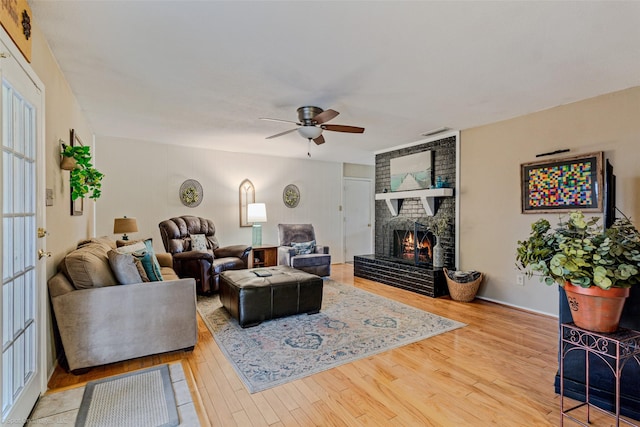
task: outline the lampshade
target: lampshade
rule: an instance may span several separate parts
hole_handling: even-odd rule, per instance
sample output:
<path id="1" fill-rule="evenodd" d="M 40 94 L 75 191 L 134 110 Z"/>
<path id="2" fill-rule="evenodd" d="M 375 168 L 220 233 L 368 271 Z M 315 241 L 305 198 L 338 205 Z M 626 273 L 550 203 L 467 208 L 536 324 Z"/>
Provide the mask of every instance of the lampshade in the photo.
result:
<path id="1" fill-rule="evenodd" d="M 267 222 L 266 206 L 264 203 L 252 203 L 247 205 L 247 222 Z"/>
<path id="2" fill-rule="evenodd" d="M 300 135 L 307 139 L 314 139 L 318 137 L 322 134 L 322 128 L 314 126 L 302 126 L 297 129 Z"/>
<path id="3" fill-rule="evenodd" d="M 127 218 L 126 216 L 122 218 L 114 218 L 114 234 L 118 234 L 123 233 L 123 240 L 128 240 L 126 233 L 138 232 L 137 222 L 135 218 Z"/>

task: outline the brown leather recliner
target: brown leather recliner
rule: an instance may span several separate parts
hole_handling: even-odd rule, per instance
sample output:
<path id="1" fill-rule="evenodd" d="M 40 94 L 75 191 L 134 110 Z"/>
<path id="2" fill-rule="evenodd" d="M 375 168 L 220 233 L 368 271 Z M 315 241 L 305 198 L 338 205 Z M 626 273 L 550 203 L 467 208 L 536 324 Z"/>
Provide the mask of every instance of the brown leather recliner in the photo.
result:
<path id="1" fill-rule="evenodd" d="M 215 226 L 211 220 L 193 216 L 186 215 L 159 222 L 159 227 L 165 250 L 172 255 L 174 269 L 180 278 L 190 277 L 196 279 L 196 288 L 199 293 L 208 294 L 219 290 L 219 274 L 226 270 L 235 270 L 247 268 L 249 254 L 252 247 L 245 245 L 238 245 L 221 247 L 215 235 Z M 206 250 L 192 250 L 191 235 L 203 234 L 206 238 Z"/>

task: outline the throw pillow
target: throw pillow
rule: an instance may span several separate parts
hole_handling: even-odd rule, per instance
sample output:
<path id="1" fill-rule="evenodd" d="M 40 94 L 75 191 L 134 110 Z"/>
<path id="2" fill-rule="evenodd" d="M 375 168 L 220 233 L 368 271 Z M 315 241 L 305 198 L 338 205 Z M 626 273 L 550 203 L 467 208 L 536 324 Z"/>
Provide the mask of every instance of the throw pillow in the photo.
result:
<path id="1" fill-rule="evenodd" d="M 136 265 L 136 258 L 131 254 L 123 254 L 111 249 L 108 253 L 109 263 L 114 274 L 119 283 L 123 285 L 138 283 L 143 281 Z"/>
<path id="2" fill-rule="evenodd" d="M 206 236 L 203 234 L 192 234 L 190 235 L 191 241 L 191 250 L 196 251 L 206 251 L 207 249 L 207 245 Z"/>
<path id="3" fill-rule="evenodd" d="M 118 252 L 131 254 L 140 260 L 149 280 L 152 281 L 161 281 L 163 280 L 160 267 L 154 252 L 152 245 L 152 239 L 145 239 L 147 240 L 137 242 L 129 245 L 121 246 L 118 248 Z"/>
<path id="4" fill-rule="evenodd" d="M 144 268 L 150 281 L 162 281 L 163 279 L 161 272 L 161 268 L 153 250 L 152 239 L 148 239 L 144 241 L 147 250 L 148 257 L 141 259 Z M 147 264 L 144 263 L 146 259 Z"/>
<path id="5" fill-rule="evenodd" d="M 135 257 L 134 258 L 136 267 L 141 277 L 143 283 L 144 282 L 150 282 L 150 280 L 144 268 L 140 259 Z"/>
<path id="6" fill-rule="evenodd" d="M 316 241 L 314 240 L 307 242 L 292 242 L 291 245 L 294 250 L 295 250 L 297 255 L 308 254 L 312 253 L 315 249 Z"/>
<path id="7" fill-rule="evenodd" d="M 86 244 L 79 249 L 73 251 L 66 255 L 62 263 L 61 269 L 76 289 L 83 289 L 117 285 L 118 283 L 110 267 L 107 253 L 110 249 L 109 246 L 97 243 Z"/>

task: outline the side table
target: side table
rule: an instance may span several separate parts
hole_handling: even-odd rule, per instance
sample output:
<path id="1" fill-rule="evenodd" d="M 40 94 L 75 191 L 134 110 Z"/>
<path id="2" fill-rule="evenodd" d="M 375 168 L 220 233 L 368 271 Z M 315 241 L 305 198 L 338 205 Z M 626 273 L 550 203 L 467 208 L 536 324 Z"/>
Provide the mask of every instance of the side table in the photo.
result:
<path id="1" fill-rule="evenodd" d="M 619 426 L 621 422 L 638 427 L 638 425 L 624 419 L 620 418 L 620 384 L 622 372 L 627 363 L 634 359 L 640 366 L 640 331 L 622 328 L 613 333 L 599 333 L 586 330 L 579 327 L 572 323 L 562 323 L 560 330 L 561 336 L 560 379 L 560 402 L 561 416 L 560 423 L 562 427 L 565 417 L 583 426 L 589 426 L 590 420 L 590 409 L 593 408 L 616 418 L 615 426 Z M 591 403 L 589 393 L 589 354 L 595 355 L 608 365 L 615 380 L 615 413 L 603 409 Z M 564 360 L 566 355 L 573 351 L 585 351 L 585 367 L 586 389 L 585 402 L 579 404 L 568 409 L 564 409 Z M 580 421 L 568 413 L 570 412 L 586 405 L 586 422 Z"/>
<path id="2" fill-rule="evenodd" d="M 248 258 L 248 268 L 271 267 L 277 265 L 277 246 L 273 245 L 260 245 L 252 248 L 251 252 Z"/>

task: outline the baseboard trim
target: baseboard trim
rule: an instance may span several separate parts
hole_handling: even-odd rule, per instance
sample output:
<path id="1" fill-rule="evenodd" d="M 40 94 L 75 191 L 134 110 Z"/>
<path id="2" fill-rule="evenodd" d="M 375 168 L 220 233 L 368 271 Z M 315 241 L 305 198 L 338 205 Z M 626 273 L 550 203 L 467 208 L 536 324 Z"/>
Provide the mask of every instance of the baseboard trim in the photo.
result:
<path id="1" fill-rule="evenodd" d="M 522 311 L 527 312 L 533 313 L 553 318 L 557 320 L 559 316 L 556 314 L 550 313 L 529 308 L 520 306 L 502 301 L 486 297 L 480 295 L 476 295 L 476 298 L 504 306 L 505 306 Z"/>

